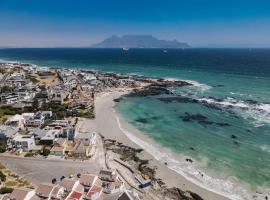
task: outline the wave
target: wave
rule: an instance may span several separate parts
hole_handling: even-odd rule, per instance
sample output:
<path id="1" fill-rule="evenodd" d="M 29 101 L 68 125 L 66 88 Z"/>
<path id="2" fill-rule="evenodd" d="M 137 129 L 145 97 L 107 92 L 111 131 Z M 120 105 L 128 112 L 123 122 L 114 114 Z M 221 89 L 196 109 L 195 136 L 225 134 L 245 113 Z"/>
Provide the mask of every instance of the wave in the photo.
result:
<path id="1" fill-rule="evenodd" d="M 136 136 L 123 128 L 119 118 L 116 114 L 116 119 L 118 123 L 120 130 L 133 142 L 142 148 L 148 153 L 154 157 L 154 158 L 162 163 L 167 163 L 167 167 L 172 170 L 179 174 L 189 181 L 207 190 L 218 194 L 234 200 L 252 199 L 252 195 L 235 181 L 235 177 L 231 177 L 226 180 L 219 178 L 214 178 L 205 173 L 201 170 L 199 170 L 199 166 L 197 166 L 193 163 L 192 165 L 187 163 L 185 159 L 175 159 L 171 153 L 165 151 L 160 151 L 160 148 L 153 145 L 149 142 Z M 265 198 L 263 195 L 261 199 Z"/>
<path id="2" fill-rule="evenodd" d="M 212 87 L 206 84 L 197 82 L 198 81 L 193 80 L 189 80 L 174 78 L 165 78 L 165 80 L 172 81 L 187 81 L 185 82 L 189 83 L 193 85 L 190 87 L 194 87 L 199 89 L 203 92 L 211 89 Z"/>
<path id="3" fill-rule="evenodd" d="M 251 118 L 256 120 L 255 123 L 258 126 L 266 124 L 270 124 L 270 104 L 268 103 L 260 103 L 255 101 L 247 100 L 246 101 L 233 99 L 235 98 L 227 97 L 228 98 L 222 100 L 218 99 L 216 99 L 209 97 L 211 98 L 198 98 L 198 101 L 202 103 L 206 103 L 210 105 L 218 106 L 222 108 L 229 108 L 238 109 L 239 113 L 245 118 Z"/>

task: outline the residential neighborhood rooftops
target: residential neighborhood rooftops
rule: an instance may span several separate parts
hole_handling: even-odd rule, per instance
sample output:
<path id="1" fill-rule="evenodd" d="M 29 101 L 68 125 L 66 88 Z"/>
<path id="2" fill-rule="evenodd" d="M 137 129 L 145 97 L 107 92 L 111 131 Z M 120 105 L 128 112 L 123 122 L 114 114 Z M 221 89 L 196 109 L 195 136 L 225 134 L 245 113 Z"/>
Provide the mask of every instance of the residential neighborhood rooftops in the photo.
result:
<path id="1" fill-rule="evenodd" d="M 68 200 L 80 200 L 83 194 L 79 192 L 74 191 L 65 199 Z"/>
<path id="2" fill-rule="evenodd" d="M 95 181 L 96 181 L 98 177 L 96 175 L 86 174 L 82 174 L 79 180 L 82 185 L 91 187 Z"/>
<path id="3" fill-rule="evenodd" d="M 29 189 L 15 188 L 11 194 L 10 193 L 9 199 L 16 200 L 23 200 L 27 198 L 27 197 L 32 198 L 30 197 L 34 196 L 34 191 Z"/>
<path id="4" fill-rule="evenodd" d="M 59 185 L 67 190 L 72 191 L 73 187 L 76 185 L 77 181 L 72 179 L 66 178 L 64 178 L 59 184 Z"/>
<path id="5" fill-rule="evenodd" d="M 92 196 L 96 194 L 100 194 L 102 190 L 102 187 L 101 186 L 93 185 L 88 192 L 86 196 L 89 198 L 93 197 Z"/>
<path id="6" fill-rule="evenodd" d="M 36 190 L 36 195 L 41 196 L 39 197 L 44 197 L 48 198 L 50 195 L 54 187 L 52 184 L 47 183 L 44 183 L 40 184 Z"/>

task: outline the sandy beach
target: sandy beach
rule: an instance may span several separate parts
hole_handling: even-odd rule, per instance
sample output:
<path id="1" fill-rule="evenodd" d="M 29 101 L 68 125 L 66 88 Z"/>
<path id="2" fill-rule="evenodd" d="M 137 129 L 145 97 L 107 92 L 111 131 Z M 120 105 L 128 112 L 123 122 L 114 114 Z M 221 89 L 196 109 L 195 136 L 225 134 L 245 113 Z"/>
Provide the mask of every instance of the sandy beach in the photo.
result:
<path id="1" fill-rule="evenodd" d="M 118 90 L 113 92 L 103 93 L 96 97 L 96 118 L 93 120 L 88 120 L 87 124 L 88 128 L 100 133 L 107 138 L 116 140 L 132 147 L 143 148 L 132 141 L 132 135 L 138 135 L 142 142 L 147 141 L 147 139 L 142 136 L 135 128 L 125 122 L 116 112 L 114 108 L 115 103 L 113 100 L 128 92 L 127 90 Z M 162 179 L 168 187 L 178 187 L 183 190 L 189 190 L 198 194 L 205 199 L 218 200 L 230 199 L 198 185 L 188 180 L 183 176 L 168 168 L 164 163 L 157 160 L 150 154 L 143 150 L 142 157 L 151 160 L 150 164 L 157 167 L 157 177 Z M 128 133 L 133 133 L 131 135 Z"/>

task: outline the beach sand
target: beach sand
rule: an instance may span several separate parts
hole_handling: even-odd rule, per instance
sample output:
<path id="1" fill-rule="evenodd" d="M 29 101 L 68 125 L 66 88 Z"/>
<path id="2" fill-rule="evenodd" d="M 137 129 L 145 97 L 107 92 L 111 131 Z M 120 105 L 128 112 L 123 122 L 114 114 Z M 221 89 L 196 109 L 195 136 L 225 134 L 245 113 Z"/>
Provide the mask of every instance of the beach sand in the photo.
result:
<path id="1" fill-rule="evenodd" d="M 127 132 L 122 131 L 125 130 L 137 136 L 140 135 L 140 139 L 145 142 L 146 140 L 141 134 L 138 134 L 138 130 L 133 127 L 125 122 L 120 116 L 118 116 L 114 108 L 115 103 L 113 100 L 128 92 L 127 90 L 118 90 L 113 92 L 103 93 L 96 97 L 95 107 L 96 111 L 96 118 L 93 120 L 88 120 L 86 124 L 88 128 L 100 133 L 106 138 L 114 139 L 132 147 L 139 148 L 143 148 L 135 143 L 127 136 Z M 210 200 L 226 200 L 230 199 L 226 197 L 204 188 L 188 180 L 183 176 L 168 168 L 164 163 L 157 160 L 151 155 L 145 151 L 141 153 L 143 158 L 151 160 L 150 164 L 157 167 L 157 178 L 161 178 L 165 182 L 167 186 L 172 187 L 178 187 L 183 190 L 188 190 L 194 192 L 198 194 L 205 199 Z M 118 125 L 121 124 L 121 126 Z"/>

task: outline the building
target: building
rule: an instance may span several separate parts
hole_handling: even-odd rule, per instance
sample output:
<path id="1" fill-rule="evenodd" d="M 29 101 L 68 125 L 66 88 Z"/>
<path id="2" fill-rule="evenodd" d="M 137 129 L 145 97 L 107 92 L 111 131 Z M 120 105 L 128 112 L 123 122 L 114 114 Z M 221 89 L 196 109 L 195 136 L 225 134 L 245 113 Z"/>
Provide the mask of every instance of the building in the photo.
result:
<path id="1" fill-rule="evenodd" d="M 13 150 L 18 151 L 29 151 L 33 149 L 35 145 L 35 141 L 34 136 L 30 135 L 24 135 L 16 134 L 16 135 L 12 140 L 12 144 Z"/>
<path id="2" fill-rule="evenodd" d="M 80 133 L 82 132 L 78 132 L 75 134 L 75 138 L 74 139 L 76 143 L 83 143 L 85 146 L 94 145 L 96 140 L 96 133 L 94 132 L 86 132 Z"/>
<path id="3" fill-rule="evenodd" d="M 98 178 L 98 176 L 90 174 L 82 174 L 79 180 L 80 184 L 84 186 L 85 190 L 89 190 L 97 180 Z"/>
<path id="4" fill-rule="evenodd" d="M 9 126 L 2 125 L 1 127 L 0 125 L 0 144 L 4 144 L 8 145 L 12 143 L 11 142 L 12 139 L 18 131 L 18 128 L 13 127 Z"/>
<path id="5" fill-rule="evenodd" d="M 17 127 L 15 128 L 23 129 L 24 127 L 24 117 L 21 115 L 17 114 L 13 116 L 8 119 L 5 123 L 6 126 Z"/>
<path id="6" fill-rule="evenodd" d="M 60 186 L 55 186 L 53 190 L 52 189 L 51 198 L 53 200 L 58 200 L 62 199 L 62 197 L 64 193 L 64 188 Z"/>
<path id="7" fill-rule="evenodd" d="M 70 178 L 64 178 L 64 180 L 63 178 L 59 184 L 59 186 L 63 187 L 65 192 L 70 192 L 75 190 L 79 184 L 80 184 L 78 180 L 68 179 Z"/>
<path id="8" fill-rule="evenodd" d="M 108 181 L 112 182 L 116 180 L 117 176 L 116 171 L 114 170 L 100 170 L 99 174 L 99 178 L 103 181 Z"/>
<path id="9" fill-rule="evenodd" d="M 42 123 L 43 124 L 45 119 L 41 112 L 36 112 L 38 113 L 23 113 L 23 114 L 25 121 L 25 126 L 28 127 L 41 127 Z"/>
<path id="10" fill-rule="evenodd" d="M 108 194 L 120 192 L 123 190 L 124 186 L 123 182 L 118 179 L 114 180 L 116 181 L 110 182 L 103 182 L 103 192 Z"/>
<path id="11" fill-rule="evenodd" d="M 57 130 L 53 129 L 52 130 L 48 130 L 45 136 L 40 139 L 40 143 L 42 144 L 49 145 L 54 145 L 55 142 L 59 136 L 61 132 L 61 130 Z"/>
<path id="12" fill-rule="evenodd" d="M 77 192 L 78 191 L 74 191 L 72 192 L 67 196 L 66 200 L 82 200 L 83 198 L 83 193 Z"/>
<path id="13" fill-rule="evenodd" d="M 101 186 L 95 185 L 93 185 L 87 193 L 85 197 L 87 200 L 94 200 L 99 199 L 100 195 L 101 197 L 102 191 L 103 190 Z"/>
<path id="14" fill-rule="evenodd" d="M 50 199 L 52 194 L 52 192 L 55 186 L 51 184 L 47 183 L 43 183 L 41 184 L 37 187 L 36 192 L 35 192 L 37 196 L 45 200 Z"/>
<path id="15" fill-rule="evenodd" d="M 57 139 L 57 140 L 52 148 L 51 147 L 50 154 L 56 156 L 61 156 L 61 157 L 65 156 L 65 153 L 67 144 L 67 140 L 62 138 L 61 138 Z"/>
<path id="16" fill-rule="evenodd" d="M 33 190 L 19 188 L 15 188 L 11 194 L 9 195 L 9 199 L 12 200 L 29 200 L 35 195 L 35 191 Z"/>

